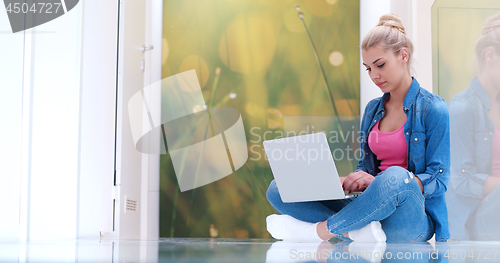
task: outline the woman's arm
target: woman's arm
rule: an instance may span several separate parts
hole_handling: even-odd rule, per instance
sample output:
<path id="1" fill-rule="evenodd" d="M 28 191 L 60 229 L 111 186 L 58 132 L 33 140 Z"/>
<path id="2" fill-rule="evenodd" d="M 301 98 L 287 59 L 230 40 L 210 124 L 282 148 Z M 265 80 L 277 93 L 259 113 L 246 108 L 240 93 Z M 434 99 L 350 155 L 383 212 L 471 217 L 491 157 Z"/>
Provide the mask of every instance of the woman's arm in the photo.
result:
<path id="1" fill-rule="evenodd" d="M 477 171 L 475 159 L 476 151 L 485 150 L 475 147 L 474 136 L 474 126 L 475 112 L 466 100 L 460 99 L 453 99 L 450 103 L 449 107 L 450 115 L 451 156 L 451 168 L 450 187 L 452 187 L 454 192 L 464 197 L 479 198 L 483 198 L 483 187 L 488 174 L 480 173 Z"/>
<path id="2" fill-rule="evenodd" d="M 423 190 L 424 197 L 431 197 L 443 195 L 446 191 L 450 173 L 450 146 L 449 123 L 449 114 L 445 101 L 439 98 L 434 98 L 429 103 L 424 117 L 426 137 L 425 155 L 426 168 L 424 173 L 416 174 L 423 186 L 424 192 Z"/>

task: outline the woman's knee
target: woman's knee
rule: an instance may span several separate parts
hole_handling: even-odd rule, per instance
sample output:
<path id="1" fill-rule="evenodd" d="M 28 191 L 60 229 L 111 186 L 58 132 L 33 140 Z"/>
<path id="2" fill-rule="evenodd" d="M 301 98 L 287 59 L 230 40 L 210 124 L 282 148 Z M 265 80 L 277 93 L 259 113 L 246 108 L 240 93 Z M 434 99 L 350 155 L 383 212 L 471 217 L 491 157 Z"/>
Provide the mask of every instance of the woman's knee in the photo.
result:
<path id="1" fill-rule="evenodd" d="M 378 178 L 388 180 L 403 180 L 406 178 L 408 178 L 408 170 L 405 169 L 399 166 L 393 166 L 389 167 L 378 175 L 375 177 Z"/>
<path id="2" fill-rule="evenodd" d="M 281 197 L 278 190 L 275 180 L 272 180 L 267 190 L 266 196 L 269 202 L 272 204 L 276 203 L 278 200 L 281 201 Z"/>
<path id="3" fill-rule="evenodd" d="M 399 166 L 391 166 L 375 177 L 375 179 L 372 183 L 383 185 L 394 187 L 407 185 L 413 181 L 414 177 L 408 170 Z"/>

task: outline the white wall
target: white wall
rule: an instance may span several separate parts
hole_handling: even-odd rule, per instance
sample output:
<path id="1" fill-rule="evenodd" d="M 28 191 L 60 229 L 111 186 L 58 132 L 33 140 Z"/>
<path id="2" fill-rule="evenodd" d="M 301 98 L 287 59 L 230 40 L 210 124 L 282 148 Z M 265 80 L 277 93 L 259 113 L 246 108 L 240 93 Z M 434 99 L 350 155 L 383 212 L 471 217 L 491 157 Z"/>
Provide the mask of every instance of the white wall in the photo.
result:
<path id="1" fill-rule="evenodd" d="M 0 144 L 2 148 L 0 152 L 0 176 L 2 183 L 0 183 L 0 200 L 8 200 L 3 203 L 2 215 L 0 218 L 0 236 L 5 240 L 18 240 L 19 236 L 20 202 L 19 197 L 20 193 L 22 133 L 23 107 L 23 67 L 24 37 L 24 33 L 12 34 L 7 14 L 3 9 L 0 13 L 0 57 L 2 62 L 0 64 L 0 85 L 1 89 L 0 102 L 0 123 L 2 123 L 2 129 L 0 129 Z"/>
<path id="2" fill-rule="evenodd" d="M 80 91 L 80 135 L 79 144 L 80 148 L 79 165 L 79 193 L 78 238 L 98 238 L 100 233 L 108 234 L 113 231 L 113 192 L 115 137 L 116 78 L 117 63 L 118 27 L 118 1 L 88 1 L 82 1 L 84 12 L 82 31 L 82 56 L 81 73 L 82 79 Z"/>
<path id="3" fill-rule="evenodd" d="M 40 239 L 61 239 L 74 238 L 76 234 L 76 182 L 78 147 L 78 91 L 79 83 L 81 7 L 77 6 L 67 14 L 53 21 L 25 31 L 14 34 L 10 31 L 10 26 L 4 11 L 0 14 L 0 28 L 2 36 L 0 47 L 2 60 L 0 86 L 7 87 L 2 89 L 0 116 L 5 125 L 1 135 L 2 155 L 2 181 L 0 192 L 2 200 L 7 200 L 7 209 L 0 219 L 0 234 L 3 239 L 35 240 Z"/>
<path id="4" fill-rule="evenodd" d="M 360 46 L 364 37 L 368 32 L 370 30 L 377 25 L 380 17 L 384 14 L 391 12 L 391 0 L 380 0 L 376 1 L 370 0 L 360 0 Z M 366 104 L 371 100 L 382 95 L 382 93 L 378 87 L 374 84 L 368 75 L 365 68 L 362 64 L 361 50 L 360 53 L 360 115 L 363 115 Z"/>
<path id="5" fill-rule="evenodd" d="M 412 38 L 416 47 L 414 68 L 417 73 L 416 75 L 422 87 L 432 92 L 433 88 L 432 45 L 431 14 L 432 6 L 436 0 L 412 0 L 412 8 L 413 16 L 412 18 L 413 34 Z"/>
<path id="6" fill-rule="evenodd" d="M 0 65 L 2 93 L 0 97 L 0 119 L 4 125 L 0 137 L 0 144 L 4 150 L 0 155 L 2 182 L 0 186 L 0 198 L 8 201 L 0 219 L 0 240 L 28 240 L 73 239 L 80 237 L 99 237 L 100 231 L 112 231 L 112 193 L 114 165 L 114 125 L 116 84 L 117 14 L 117 2 L 90 1 L 81 2 L 67 14 L 45 24 L 14 34 L 11 31 L 6 12 L 0 12 L 0 56 L 3 60 Z"/>
<path id="7" fill-rule="evenodd" d="M 76 237 L 76 224 L 77 184 L 79 101 L 81 32 L 82 5 L 77 5 L 74 9 L 59 18 L 30 30 L 32 38 L 31 50 L 31 70 L 24 72 L 31 74 L 30 85 L 32 89 L 32 119 L 31 134 L 32 138 L 31 151 L 31 164 L 30 180 L 29 230 L 28 235 L 31 240 L 62 239 L 71 239 Z"/>
<path id="8" fill-rule="evenodd" d="M 432 70 L 432 43 L 431 39 L 432 35 L 431 26 L 431 8 L 435 0 L 392 0 L 392 12 L 398 14 L 402 19 L 408 34 L 414 45 L 414 60 L 412 66 L 413 70 L 412 73 L 417 79 L 422 87 L 432 92 L 433 91 Z"/>

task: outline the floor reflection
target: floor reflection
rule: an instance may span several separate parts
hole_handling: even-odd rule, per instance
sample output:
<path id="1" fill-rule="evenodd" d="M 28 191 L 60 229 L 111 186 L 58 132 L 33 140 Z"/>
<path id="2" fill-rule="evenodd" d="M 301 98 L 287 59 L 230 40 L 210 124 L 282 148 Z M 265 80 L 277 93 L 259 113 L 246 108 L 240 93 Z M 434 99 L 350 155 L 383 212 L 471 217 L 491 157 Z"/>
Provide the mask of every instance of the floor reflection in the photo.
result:
<path id="1" fill-rule="evenodd" d="M 489 242 L 451 241 L 446 243 L 436 242 L 412 243 L 365 243 L 338 241 L 333 240 L 329 242 L 317 243 L 298 243 L 278 241 L 269 239 L 205 239 L 183 238 L 166 238 L 158 241 L 90 240 L 66 241 L 53 241 L 22 243 L 0 241 L 0 262 L 333 262 L 337 261 L 348 262 L 384 262 L 404 260 L 414 262 L 498 262 L 500 258 L 500 242 Z"/>

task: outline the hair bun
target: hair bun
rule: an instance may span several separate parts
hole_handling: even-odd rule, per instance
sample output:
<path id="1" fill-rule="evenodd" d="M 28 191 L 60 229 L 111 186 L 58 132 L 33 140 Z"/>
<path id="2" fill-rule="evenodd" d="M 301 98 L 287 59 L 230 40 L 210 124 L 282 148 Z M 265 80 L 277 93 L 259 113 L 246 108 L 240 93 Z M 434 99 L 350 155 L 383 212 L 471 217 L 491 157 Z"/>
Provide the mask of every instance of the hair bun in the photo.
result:
<path id="1" fill-rule="evenodd" d="M 398 16 L 394 14 L 386 14 L 382 16 L 381 16 L 379 20 L 379 24 L 376 26 L 385 26 L 398 29 L 398 30 L 404 34 L 405 34 L 405 29 L 402 22 L 402 19 Z"/>
<path id="2" fill-rule="evenodd" d="M 500 27 L 500 13 L 497 13 L 488 18 L 483 29 L 482 34 L 485 34 L 492 30 L 493 30 Z"/>

